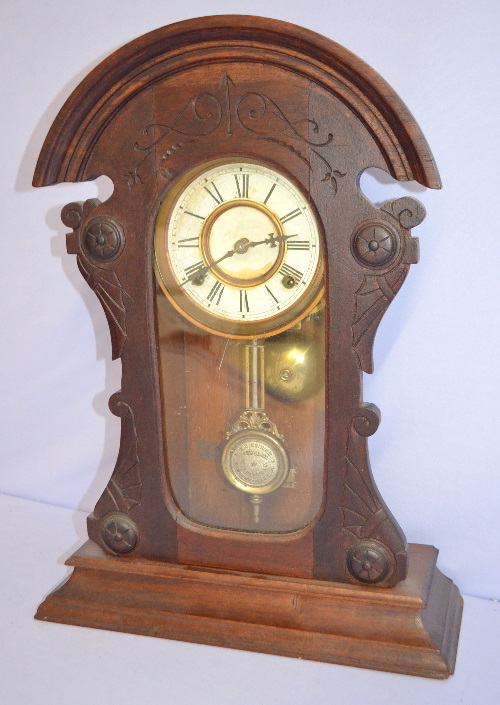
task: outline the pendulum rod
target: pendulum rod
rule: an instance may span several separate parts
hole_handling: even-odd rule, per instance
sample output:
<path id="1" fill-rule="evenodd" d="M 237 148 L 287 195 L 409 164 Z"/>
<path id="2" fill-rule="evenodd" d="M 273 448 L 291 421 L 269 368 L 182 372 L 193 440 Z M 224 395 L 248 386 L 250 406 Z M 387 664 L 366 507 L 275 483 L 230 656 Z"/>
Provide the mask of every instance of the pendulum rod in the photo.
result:
<path id="1" fill-rule="evenodd" d="M 246 388 L 246 410 L 264 410 L 265 402 L 264 375 L 264 345 L 254 338 L 250 343 L 245 345 L 245 366 Z"/>
<path id="2" fill-rule="evenodd" d="M 259 343 L 258 339 L 253 339 L 250 343 L 245 345 L 246 398 L 246 410 L 264 410 L 265 402 L 264 373 L 264 345 Z M 255 523 L 259 523 L 260 505 L 263 500 L 262 496 L 258 494 L 254 494 L 248 498 L 253 507 L 254 519 Z"/>

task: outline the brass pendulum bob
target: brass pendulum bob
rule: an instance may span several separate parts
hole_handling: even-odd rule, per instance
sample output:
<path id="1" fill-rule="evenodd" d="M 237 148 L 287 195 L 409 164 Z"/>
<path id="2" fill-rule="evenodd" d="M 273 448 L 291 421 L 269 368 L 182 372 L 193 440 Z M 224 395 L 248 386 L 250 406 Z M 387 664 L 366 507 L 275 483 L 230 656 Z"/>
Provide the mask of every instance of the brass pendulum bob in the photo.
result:
<path id="1" fill-rule="evenodd" d="M 265 413 L 264 360 L 264 344 L 255 339 L 245 345 L 245 409 L 227 434 L 227 441 L 222 454 L 222 465 L 226 477 L 231 484 L 242 492 L 249 494 L 249 500 L 253 507 L 254 522 L 259 523 L 260 506 L 263 500 L 263 496 L 279 488 L 285 481 L 288 475 L 290 465 L 283 439 L 276 426 Z"/>

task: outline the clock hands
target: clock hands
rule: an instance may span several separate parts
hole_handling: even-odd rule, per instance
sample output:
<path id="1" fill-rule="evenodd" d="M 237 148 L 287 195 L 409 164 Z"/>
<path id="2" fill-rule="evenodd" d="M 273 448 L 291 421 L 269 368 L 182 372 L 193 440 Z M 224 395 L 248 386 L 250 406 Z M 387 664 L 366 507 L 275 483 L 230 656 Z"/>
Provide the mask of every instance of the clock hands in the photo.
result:
<path id="1" fill-rule="evenodd" d="M 275 233 L 270 233 L 264 240 L 258 241 L 250 242 L 245 238 L 243 239 L 247 242 L 243 245 L 239 244 L 243 241 L 239 241 L 235 246 L 237 252 L 242 254 L 246 252 L 249 248 L 252 248 L 262 244 L 268 244 L 272 247 L 276 247 L 276 242 L 284 241 L 292 237 L 296 237 L 298 234 L 275 236 Z M 238 244 L 240 246 L 238 249 Z"/>
<path id="2" fill-rule="evenodd" d="M 211 270 L 220 263 L 236 254 L 245 254 L 251 248 L 265 244 L 269 244 L 272 247 L 276 247 L 276 243 L 287 240 L 298 235 L 297 234 L 276 236 L 274 233 L 270 233 L 265 239 L 258 241 L 249 241 L 246 237 L 242 238 L 235 243 L 234 247 L 217 260 L 208 265 L 202 265 L 194 270 L 188 277 L 187 280 L 180 284 L 181 287 L 190 282 L 194 284 L 201 284 L 207 272 Z"/>
<path id="3" fill-rule="evenodd" d="M 203 281 L 207 272 L 212 269 L 218 264 L 224 260 L 234 255 L 237 251 L 235 248 L 238 243 L 236 243 L 235 247 L 220 258 L 209 265 L 202 265 L 198 267 L 190 274 L 186 280 L 180 284 L 181 287 L 190 282 L 196 285 L 202 284 Z"/>

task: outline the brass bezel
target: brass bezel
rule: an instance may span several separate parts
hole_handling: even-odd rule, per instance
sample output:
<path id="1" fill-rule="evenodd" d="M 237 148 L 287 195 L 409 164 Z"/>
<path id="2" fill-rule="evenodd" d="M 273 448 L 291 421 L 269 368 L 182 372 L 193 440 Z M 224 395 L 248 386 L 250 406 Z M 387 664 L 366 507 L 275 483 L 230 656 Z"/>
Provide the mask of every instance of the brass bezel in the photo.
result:
<path id="1" fill-rule="evenodd" d="M 229 202 L 224 203 L 214 209 L 208 217 L 203 225 L 200 237 L 200 250 L 203 261 L 210 268 L 211 272 L 216 278 L 232 288 L 240 289 L 248 289 L 253 288 L 262 284 L 272 277 L 281 266 L 286 250 L 286 241 L 281 241 L 277 244 L 279 249 L 278 255 L 274 263 L 266 273 L 253 279 L 247 280 L 239 279 L 235 277 L 231 277 L 217 266 L 213 266 L 214 260 L 210 251 L 210 238 L 212 227 L 221 214 L 233 208 L 242 206 L 251 207 L 264 213 L 273 224 L 279 236 L 283 236 L 284 232 L 281 223 L 274 213 L 268 209 L 265 205 L 246 199 L 236 199 Z"/>

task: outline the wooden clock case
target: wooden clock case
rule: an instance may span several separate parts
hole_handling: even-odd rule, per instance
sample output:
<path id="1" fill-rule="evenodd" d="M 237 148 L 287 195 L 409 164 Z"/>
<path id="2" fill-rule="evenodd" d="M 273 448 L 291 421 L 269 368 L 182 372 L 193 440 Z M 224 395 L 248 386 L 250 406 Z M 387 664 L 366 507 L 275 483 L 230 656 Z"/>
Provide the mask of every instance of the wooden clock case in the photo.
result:
<path id="1" fill-rule="evenodd" d="M 415 180 L 432 189 L 441 185 L 430 150 L 410 112 L 380 76 L 344 48 L 310 31 L 282 22 L 247 16 L 215 16 L 182 22 L 151 32 L 118 50 L 91 72 L 64 104 L 43 145 L 34 178 L 34 186 L 91 180 L 105 173 L 114 182 L 114 194 L 104 203 L 94 199 L 64 207 L 61 220 L 72 230 L 67 237 L 68 253 L 76 255 L 80 271 L 102 304 L 110 328 L 114 358 L 123 360 L 122 389 L 110 398 L 110 410 L 122 419 L 120 451 L 110 480 L 88 521 L 89 540 L 67 563 L 75 568 L 70 578 L 41 604 L 36 617 L 42 619 L 442 678 L 453 672 L 461 615 L 461 599 L 456 587 L 437 570 L 434 547 L 410 545 L 376 489 L 368 461 L 367 438 L 377 430 L 380 417 L 376 406 L 362 401 L 361 372 L 372 372 L 372 345 L 378 324 L 418 256 L 418 244 L 409 231 L 424 219 L 424 207 L 412 198 L 400 198 L 376 207 L 361 194 L 358 181 L 364 169 L 377 166 L 400 180 Z M 249 158 L 285 171 L 310 196 L 324 232 L 326 308 L 326 402 L 321 505 L 312 522 L 297 530 L 283 533 L 230 531 L 192 521 L 177 505 L 171 486 L 165 441 L 165 389 L 160 382 L 161 347 L 157 323 L 157 291 L 152 265 L 154 224 L 162 198 L 187 169 L 219 158 Z M 389 243 L 383 252 L 366 242 Z M 209 502 L 221 501 L 215 491 Z"/>

